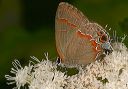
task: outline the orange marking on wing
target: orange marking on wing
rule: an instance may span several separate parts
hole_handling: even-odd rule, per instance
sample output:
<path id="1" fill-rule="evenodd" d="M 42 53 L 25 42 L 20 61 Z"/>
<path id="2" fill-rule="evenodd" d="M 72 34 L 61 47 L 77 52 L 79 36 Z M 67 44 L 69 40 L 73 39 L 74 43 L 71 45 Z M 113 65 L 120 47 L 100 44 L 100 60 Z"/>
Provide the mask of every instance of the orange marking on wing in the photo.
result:
<path id="1" fill-rule="evenodd" d="M 96 52 L 100 52 L 101 50 L 100 44 L 96 43 L 96 41 L 95 40 L 91 40 L 91 43 L 93 47 L 93 50 Z"/>
<path id="2" fill-rule="evenodd" d="M 92 45 L 95 47 L 97 47 L 97 44 L 95 40 L 91 40 Z"/>
<path id="3" fill-rule="evenodd" d="M 69 23 L 72 28 L 78 27 L 76 25 Z"/>
<path id="4" fill-rule="evenodd" d="M 92 38 L 92 36 L 87 34 L 86 35 L 79 31 L 77 31 L 77 35 L 81 37 L 81 38 L 85 38 L 89 40 L 93 39 Z"/>
<path id="5" fill-rule="evenodd" d="M 67 23 L 67 25 L 68 25 L 72 28 L 76 28 L 77 26 L 69 22 L 68 21 L 68 20 L 61 18 L 57 20 L 61 21 L 59 22 Z"/>
<path id="6" fill-rule="evenodd" d="M 101 45 L 99 44 L 97 44 L 97 50 L 101 51 Z"/>
<path id="7" fill-rule="evenodd" d="M 86 33 L 86 37 L 90 40 L 92 39 L 92 36 L 87 34 Z"/>
<path id="8" fill-rule="evenodd" d="M 67 21 L 67 20 L 62 18 L 57 20 L 61 21 L 59 22 L 63 22 L 66 23 Z"/>
<path id="9" fill-rule="evenodd" d="M 93 51 L 97 53 L 98 52 L 96 48 L 93 46 Z"/>
<path id="10" fill-rule="evenodd" d="M 101 49 L 99 49 L 100 48 L 100 45 L 97 46 L 98 47 L 98 49 L 96 47 L 93 46 L 92 48 L 95 53 L 95 55 L 94 55 L 94 60 L 96 60 L 97 57 L 100 52 L 101 52 Z M 99 50 L 98 49 L 99 49 Z"/>
<path id="11" fill-rule="evenodd" d="M 79 31 L 77 31 L 77 35 L 83 38 L 85 38 L 85 35 L 81 34 L 81 32 Z"/>
<path id="12" fill-rule="evenodd" d="M 97 53 L 100 51 L 100 44 L 99 47 L 95 40 L 92 40 L 92 36 L 87 34 L 86 35 L 79 31 L 77 31 L 77 34 L 79 37 L 87 39 L 91 42 L 93 51 Z M 97 45 L 98 47 L 99 50 L 97 50 Z"/>

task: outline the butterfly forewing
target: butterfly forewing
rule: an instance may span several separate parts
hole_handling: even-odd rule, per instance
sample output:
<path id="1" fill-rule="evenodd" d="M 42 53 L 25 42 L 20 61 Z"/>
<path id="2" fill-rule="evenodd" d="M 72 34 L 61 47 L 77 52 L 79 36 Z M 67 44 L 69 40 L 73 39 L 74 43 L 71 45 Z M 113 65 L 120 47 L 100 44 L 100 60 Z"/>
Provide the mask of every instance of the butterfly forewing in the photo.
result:
<path id="1" fill-rule="evenodd" d="M 78 9 L 69 4 L 64 2 L 61 2 L 58 7 L 56 15 L 56 20 L 66 21 L 68 25 L 72 26 L 70 27 L 76 27 L 74 26 L 80 27 L 80 26 L 85 24 L 89 22 L 90 21 L 86 18 L 88 17 L 85 17 L 81 11 L 77 10 Z"/>
<path id="2" fill-rule="evenodd" d="M 56 44 L 59 55 L 62 54 L 60 55 L 64 57 L 65 47 L 65 46 L 69 44 L 69 40 L 72 39 L 73 35 L 72 35 L 75 31 L 79 29 L 81 25 L 89 22 L 87 18 L 81 13 L 83 12 L 78 11 L 76 8 L 71 5 L 67 3 L 62 2 L 62 3 L 59 4 L 56 14 L 55 22 L 56 36 Z"/>

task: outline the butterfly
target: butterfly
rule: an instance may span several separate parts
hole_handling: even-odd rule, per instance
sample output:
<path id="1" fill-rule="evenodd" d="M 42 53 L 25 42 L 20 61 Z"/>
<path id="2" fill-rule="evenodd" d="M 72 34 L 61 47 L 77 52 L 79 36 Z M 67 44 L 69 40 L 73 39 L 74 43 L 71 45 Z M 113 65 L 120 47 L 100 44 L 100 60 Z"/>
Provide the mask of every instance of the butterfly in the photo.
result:
<path id="1" fill-rule="evenodd" d="M 107 33 L 105 29 L 98 24 L 93 22 L 90 22 L 86 16 L 80 11 L 77 8 L 70 4 L 66 2 L 61 2 L 58 7 L 56 14 L 55 21 L 55 32 L 56 48 L 58 53 L 61 60 L 64 64 L 85 64 L 85 65 L 90 63 L 93 62 L 105 52 L 110 52 L 112 49 L 110 42 L 110 37 L 108 33 Z"/>

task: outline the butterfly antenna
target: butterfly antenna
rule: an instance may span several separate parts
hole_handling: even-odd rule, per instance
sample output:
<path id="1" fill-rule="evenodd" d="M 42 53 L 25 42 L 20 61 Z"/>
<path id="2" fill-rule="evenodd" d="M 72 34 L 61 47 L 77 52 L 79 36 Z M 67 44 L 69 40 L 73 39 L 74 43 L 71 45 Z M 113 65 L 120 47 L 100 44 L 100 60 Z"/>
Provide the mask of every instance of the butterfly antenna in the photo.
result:
<path id="1" fill-rule="evenodd" d="M 105 27 L 106 30 L 108 26 L 108 24 L 106 24 Z M 105 30 L 105 33 L 108 35 L 110 34 Z M 110 27 L 108 30 L 110 31 L 111 29 Z M 110 37 L 111 36 L 109 36 L 109 37 Z"/>
<path id="2" fill-rule="evenodd" d="M 113 31 L 113 41 L 116 42 L 117 41 L 116 32 L 117 31 Z"/>
<path id="3" fill-rule="evenodd" d="M 109 32 L 111 29 L 112 28 L 109 28 Z"/>
<path id="4" fill-rule="evenodd" d="M 124 40 L 125 40 L 127 36 L 125 33 L 123 37 L 121 37 L 121 42 L 122 44 Z"/>
<path id="5" fill-rule="evenodd" d="M 105 26 L 105 30 L 108 26 L 108 25 L 107 23 Z"/>

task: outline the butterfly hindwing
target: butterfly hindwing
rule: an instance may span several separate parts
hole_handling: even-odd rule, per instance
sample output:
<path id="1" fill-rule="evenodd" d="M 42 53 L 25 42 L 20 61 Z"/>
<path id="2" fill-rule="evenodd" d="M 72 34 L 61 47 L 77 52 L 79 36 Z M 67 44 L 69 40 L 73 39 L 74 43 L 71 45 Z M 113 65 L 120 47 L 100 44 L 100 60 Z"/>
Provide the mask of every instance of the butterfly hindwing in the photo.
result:
<path id="1" fill-rule="evenodd" d="M 78 30 L 77 32 L 73 34 L 73 38 L 69 40 L 71 41 L 70 42 L 67 46 L 66 44 L 65 51 L 66 51 L 65 54 L 66 57 L 64 61 L 66 64 L 87 64 L 95 60 L 96 55 L 97 57 L 97 53 L 98 52 L 94 51 L 93 46 L 90 45 L 92 45 L 91 41 L 88 40 L 88 38 L 86 38 L 85 34 L 79 33 L 81 34 L 78 34 Z"/>

